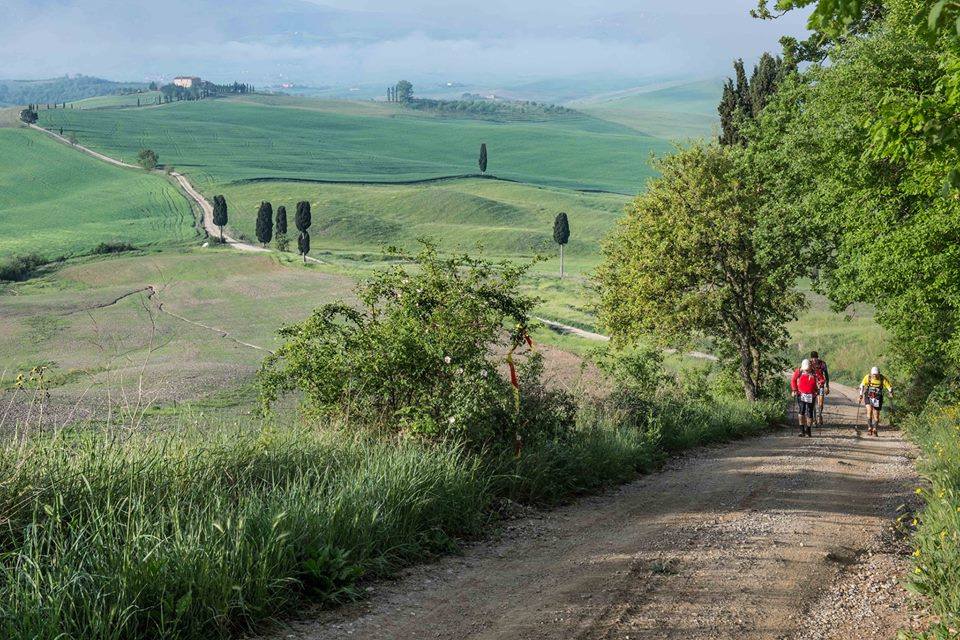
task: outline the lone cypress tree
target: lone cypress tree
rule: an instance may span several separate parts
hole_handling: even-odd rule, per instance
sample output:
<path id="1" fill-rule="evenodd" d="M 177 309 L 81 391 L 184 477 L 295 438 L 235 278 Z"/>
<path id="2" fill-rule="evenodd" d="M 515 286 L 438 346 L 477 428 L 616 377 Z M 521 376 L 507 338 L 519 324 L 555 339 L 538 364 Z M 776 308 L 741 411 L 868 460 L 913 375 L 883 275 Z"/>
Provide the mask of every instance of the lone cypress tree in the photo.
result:
<path id="1" fill-rule="evenodd" d="M 312 223 L 310 203 L 307 201 L 298 201 L 295 219 L 295 224 L 300 233 L 298 240 L 298 249 L 303 258 L 304 264 L 306 261 L 306 256 L 309 252 L 310 244 L 310 239 L 308 230 Z"/>
<path id="2" fill-rule="evenodd" d="M 214 225 L 218 226 L 220 230 L 220 242 L 224 243 L 223 232 L 223 228 L 228 222 L 228 210 L 227 203 L 223 195 L 214 196 L 213 209 L 213 221 Z"/>
<path id="3" fill-rule="evenodd" d="M 481 174 L 485 174 L 487 169 L 488 159 L 487 147 L 485 143 L 482 143 L 480 149 L 480 153 L 478 162 Z"/>
<path id="4" fill-rule="evenodd" d="M 276 247 L 281 251 L 287 251 L 288 247 L 287 228 L 287 218 L 285 206 L 278 206 L 276 213 L 276 219 L 274 235 Z"/>
<path id="5" fill-rule="evenodd" d="M 256 224 L 256 234 L 259 241 L 266 247 L 272 239 L 273 231 L 273 209 L 271 203 L 263 201 L 259 207 Z"/>
<path id="6" fill-rule="evenodd" d="M 554 223 L 553 236 L 554 240 L 560 247 L 560 277 L 563 278 L 564 274 L 564 264 L 563 251 L 564 245 L 568 243 L 570 235 L 568 216 L 565 212 L 559 212 L 556 217 Z"/>

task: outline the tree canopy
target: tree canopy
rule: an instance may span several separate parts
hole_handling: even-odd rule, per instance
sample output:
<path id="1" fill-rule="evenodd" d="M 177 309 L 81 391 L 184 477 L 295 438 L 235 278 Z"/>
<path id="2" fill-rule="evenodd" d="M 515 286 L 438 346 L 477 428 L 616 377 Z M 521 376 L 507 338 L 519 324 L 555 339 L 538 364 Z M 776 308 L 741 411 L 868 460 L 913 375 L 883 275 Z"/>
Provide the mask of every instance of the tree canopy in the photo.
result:
<path id="1" fill-rule="evenodd" d="M 838 310 L 859 302 L 876 306 L 878 322 L 888 330 L 899 377 L 913 381 L 914 397 L 921 401 L 931 385 L 956 371 L 960 352 L 960 203 L 951 178 L 960 160 L 954 139 L 960 111 L 950 106 L 957 98 L 958 36 L 941 29 L 935 33 L 917 15 L 927 5 L 917 0 L 890 0 L 884 4 L 882 16 L 871 23 L 862 37 L 851 34 L 832 43 L 829 64 L 815 65 L 786 84 L 760 118 L 747 129 L 755 159 L 767 172 L 783 217 L 809 223 L 812 256 L 818 268 L 817 286 L 827 293 Z"/>
<path id="2" fill-rule="evenodd" d="M 785 323 L 796 318 L 803 304 L 803 296 L 794 290 L 793 283 L 807 271 L 799 237 L 805 232 L 782 217 L 767 200 L 764 177 L 750 155 L 736 147 L 697 144 L 657 161 L 660 177 L 650 182 L 646 191 L 634 200 L 627 214 L 603 246 L 604 258 L 597 275 L 600 292 L 600 318 L 617 343 L 651 337 L 662 344 L 684 345 L 697 335 L 713 340 L 721 357 L 736 362 L 746 398 L 756 399 L 769 381 L 776 379 L 784 365 L 780 357 L 787 338 Z"/>

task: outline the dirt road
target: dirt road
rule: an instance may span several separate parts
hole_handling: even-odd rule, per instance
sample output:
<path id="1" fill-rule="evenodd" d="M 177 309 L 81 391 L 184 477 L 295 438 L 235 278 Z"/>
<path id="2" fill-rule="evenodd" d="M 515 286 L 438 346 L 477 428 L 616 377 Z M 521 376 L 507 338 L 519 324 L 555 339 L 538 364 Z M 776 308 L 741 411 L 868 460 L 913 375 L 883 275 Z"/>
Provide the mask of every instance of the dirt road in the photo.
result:
<path id="1" fill-rule="evenodd" d="M 221 238 L 221 231 L 213 222 L 213 210 L 212 205 L 192 184 L 185 175 L 174 171 L 169 174 L 180 186 L 183 190 L 201 208 L 204 227 L 208 235 L 212 238 Z M 95 158 L 116 166 L 143 170 L 139 166 L 127 163 L 98 152 L 82 145 L 73 143 L 65 137 L 36 125 L 32 124 L 28 126 Z M 256 252 L 270 252 L 269 248 L 247 243 L 237 240 L 224 233 L 222 237 L 225 243 L 238 250 Z M 314 263 L 323 264 L 320 260 L 308 256 L 306 260 Z"/>
<path id="2" fill-rule="evenodd" d="M 509 521 L 501 538 L 475 546 L 461 556 L 410 570 L 398 581 L 373 585 L 369 601 L 282 628 L 275 637 L 317 640 L 350 637 L 374 640 L 534 638 L 591 639 L 822 638 L 892 638 L 906 617 L 905 596 L 894 575 L 882 575 L 884 589 L 868 589 L 856 606 L 869 609 L 856 622 L 833 618 L 817 624 L 810 609 L 824 606 L 832 587 L 868 565 L 882 533 L 909 497 L 916 480 L 910 459 L 913 450 L 895 431 L 884 431 L 881 438 L 857 439 L 849 424 L 856 415 L 854 391 L 834 385 L 832 425 L 812 439 L 798 439 L 793 429 L 697 452 L 613 492 L 554 511 Z"/>

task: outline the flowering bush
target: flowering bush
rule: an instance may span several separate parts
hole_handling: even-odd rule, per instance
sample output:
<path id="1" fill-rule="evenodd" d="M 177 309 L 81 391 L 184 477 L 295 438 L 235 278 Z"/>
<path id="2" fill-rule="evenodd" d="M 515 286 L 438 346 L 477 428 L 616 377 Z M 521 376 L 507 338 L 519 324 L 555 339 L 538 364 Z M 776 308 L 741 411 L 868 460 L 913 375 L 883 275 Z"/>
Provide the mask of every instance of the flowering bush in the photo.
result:
<path id="1" fill-rule="evenodd" d="M 498 373 L 490 351 L 498 343 L 512 349 L 524 343 L 529 313 L 535 301 L 519 292 L 519 282 L 527 267 L 464 256 L 441 257 L 435 245 L 425 241 L 419 254 L 410 256 L 394 251 L 403 263 L 380 272 L 357 288 L 361 309 L 341 303 L 323 305 L 302 323 L 281 329 L 285 343 L 264 362 L 260 374 L 263 401 L 267 410 L 281 393 L 296 390 L 303 392 L 303 407 L 309 412 L 357 424 L 370 425 L 437 438 L 455 436 L 475 443 L 510 437 L 530 427 L 531 419 L 517 408 L 514 389 Z"/>

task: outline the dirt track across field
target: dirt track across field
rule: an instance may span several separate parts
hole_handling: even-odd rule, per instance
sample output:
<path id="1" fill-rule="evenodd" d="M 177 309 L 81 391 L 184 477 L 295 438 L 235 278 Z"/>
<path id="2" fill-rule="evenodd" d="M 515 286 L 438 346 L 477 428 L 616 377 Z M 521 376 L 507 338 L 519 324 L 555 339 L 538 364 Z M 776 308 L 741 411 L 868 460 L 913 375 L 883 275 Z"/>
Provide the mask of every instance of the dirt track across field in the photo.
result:
<path id="1" fill-rule="evenodd" d="M 318 640 L 349 637 L 373 640 L 472 639 L 536 639 L 892 638 L 908 617 L 906 595 L 898 580 L 903 557 L 880 549 L 901 504 L 908 503 L 917 479 L 911 461 L 913 450 L 897 431 L 883 430 L 880 438 L 857 438 L 850 424 L 856 417 L 855 391 L 835 385 L 827 427 L 810 439 L 800 439 L 792 427 L 749 440 L 702 450 L 670 463 L 667 468 L 608 493 L 548 513 L 527 513 L 505 523 L 500 537 L 471 547 L 464 555 L 408 570 L 399 580 L 372 585 L 369 600 L 337 610 L 303 615 L 306 619 L 278 630 L 273 637 Z M 855 607 L 839 604 L 832 615 L 820 615 L 831 607 L 832 593 L 853 595 L 862 583 L 864 595 L 854 595 Z M 861 575 L 879 562 L 895 575 Z"/>

